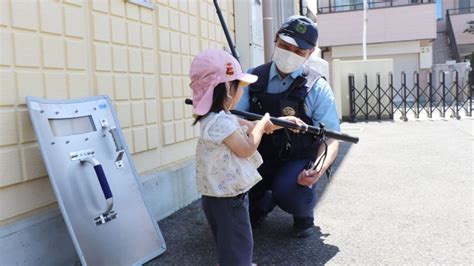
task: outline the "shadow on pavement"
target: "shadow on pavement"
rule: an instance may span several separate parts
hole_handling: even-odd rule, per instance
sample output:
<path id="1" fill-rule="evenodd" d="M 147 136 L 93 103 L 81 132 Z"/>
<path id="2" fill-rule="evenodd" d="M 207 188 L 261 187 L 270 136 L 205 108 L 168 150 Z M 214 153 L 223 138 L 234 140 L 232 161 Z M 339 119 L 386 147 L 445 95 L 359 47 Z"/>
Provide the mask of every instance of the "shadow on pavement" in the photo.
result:
<path id="1" fill-rule="evenodd" d="M 262 226 L 254 230 L 254 261 L 259 265 L 321 265 L 326 263 L 339 252 L 339 247 L 324 243 L 325 239 L 330 233 L 316 226 L 316 233 L 305 239 L 296 239 L 291 236 L 293 223 L 292 216 L 286 213 L 277 207 L 270 213 Z M 166 252 L 145 265 L 217 265 L 214 242 L 201 206 L 202 201 L 198 200 L 159 222 L 167 247 Z M 333 165 L 332 177 L 336 173 L 338 167 L 351 147 L 349 143 L 340 143 L 339 155 Z M 322 178 L 317 186 L 317 201 L 320 199 L 331 179 Z M 317 226 L 317 212 L 315 221 Z"/>

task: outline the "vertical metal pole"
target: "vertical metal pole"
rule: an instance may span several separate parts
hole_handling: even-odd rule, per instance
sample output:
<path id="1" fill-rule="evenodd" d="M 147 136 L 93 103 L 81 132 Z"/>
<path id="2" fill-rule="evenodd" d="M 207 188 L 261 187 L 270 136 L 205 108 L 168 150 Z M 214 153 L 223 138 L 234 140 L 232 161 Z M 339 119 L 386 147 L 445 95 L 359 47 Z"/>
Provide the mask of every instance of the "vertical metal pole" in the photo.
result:
<path id="1" fill-rule="evenodd" d="M 355 122 L 356 120 L 355 104 L 354 99 L 355 99 L 354 90 L 355 90 L 354 85 L 354 77 L 353 75 L 349 75 L 348 77 L 349 81 L 349 92 L 350 110 L 350 118 L 351 122 Z"/>
<path id="2" fill-rule="evenodd" d="M 433 112 L 432 105 L 432 100 L 433 102 L 432 95 L 433 91 L 432 80 L 432 72 L 429 72 L 428 80 L 429 92 L 428 100 L 429 102 L 429 107 L 428 118 L 432 118 L 432 110 Z"/>
<path id="3" fill-rule="evenodd" d="M 401 73 L 402 77 L 402 84 L 403 92 L 402 101 L 403 105 L 402 110 L 402 120 L 407 121 L 407 117 L 406 115 L 407 111 L 406 110 L 407 106 L 406 97 L 406 76 L 405 72 L 403 72 Z"/>
<path id="4" fill-rule="evenodd" d="M 363 16 L 363 39 L 362 43 L 363 47 L 363 60 L 366 61 L 367 59 L 367 46 L 366 42 L 367 36 L 367 0 L 363 0 L 363 9 L 364 7 Z"/>
<path id="5" fill-rule="evenodd" d="M 227 27 L 220 8 L 217 0 L 214 0 L 213 2 L 220 22 L 222 27 L 228 44 L 232 54 L 237 60 L 238 61 L 239 61 L 239 57 L 233 43 Z"/>
<path id="6" fill-rule="evenodd" d="M 459 120 L 460 119 L 459 112 L 459 82 L 458 71 L 456 71 L 455 74 L 455 90 L 456 88 L 455 95 L 455 118 Z"/>
<path id="7" fill-rule="evenodd" d="M 365 115 L 365 119 L 368 120 L 369 118 L 369 112 L 368 105 L 369 107 L 368 98 L 368 89 L 367 74 L 364 74 L 365 84 L 364 88 L 365 90 L 365 108 L 366 110 Z"/>
<path id="8" fill-rule="evenodd" d="M 468 89 L 467 95 L 469 104 L 467 108 L 468 108 L 467 115 L 467 116 L 471 117 L 472 115 L 472 110 L 473 106 L 472 103 L 472 99 L 473 95 L 472 94 L 474 86 L 473 81 L 474 83 L 474 78 L 472 79 L 467 79 L 467 91 Z"/>
<path id="9" fill-rule="evenodd" d="M 275 36 L 273 33 L 273 28 L 272 30 L 273 24 L 273 0 L 262 0 L 262 4 L 263 26 L 264 48 L 264 61 L 267 62 L 271 62 L 274 46 L 274 40 Z"/>
<path id="10" fill-rule="evenodd" d="M 393 90 L 394 90 L 393 83 L 393 73 L 390 72 L 389 75 L 389 80 L 390 98 L 391 113 L 389 115 L 390 119 L 392 119 L 393 121 L 394 115 L 394 111 Z"/>
<path id="11" fill-rule="evenodd" d="M 380 77 L 380 73 L 377 73 L 377 100 L 378 108 L 377 117 L 379 121 L 381 118 L 381 94 Z"/>
<path id="12" fill-rule="evenodd" d="M 445 77 L 445 73 L 446 72 L 442 71 L 442 108 L 441 117 L 445 118 L 446 106 L 446 90 Z"/>
<path id="13" fill-rule="evenodd" d="M 419 74 L 416 70 L 415 73 L 414 77 L 415 81 L 415 85 L 416 93 L 415 105 L 416 109 L 415 114 L 415 118 L 419 119 L 419 112 L 420 114 L 419 105 L 420 98 L 419 91 Z"/>

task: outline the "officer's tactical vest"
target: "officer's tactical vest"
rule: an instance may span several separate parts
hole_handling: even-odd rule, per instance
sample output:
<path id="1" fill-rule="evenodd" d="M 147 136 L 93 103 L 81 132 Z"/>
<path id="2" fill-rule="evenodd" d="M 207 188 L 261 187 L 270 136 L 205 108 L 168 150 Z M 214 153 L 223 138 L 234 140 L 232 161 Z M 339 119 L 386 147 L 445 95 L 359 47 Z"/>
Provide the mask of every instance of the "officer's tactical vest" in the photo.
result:
<path id="1" fill-rule="evenodd" d="M 320 78 L 324 78 L 321 74 L 308 67 L 304 66 L 303 75 L 296 78 L 286 91 L 274 94 L 267 92 L 271 62 L 253 69 L 252 74 L 259 76 L 257 81 L 249 86 L 249 90 L 250 112 L 262 115 L 267 112 L 273 117 L 288 116 L 292 115 L 299 118 L 309 125 L 313 125 L 312 119 L 306 115 L 305 98 L 313 86 Z M 283 161 L 293 159 L 314 159 L 319 145 L 318 139 L 313 134 L 303 134 L 295 133 L 285 128 L 275 131 L 270 135 L 264 135 L 258 150 L 266 160 L 279 160 Z"/>

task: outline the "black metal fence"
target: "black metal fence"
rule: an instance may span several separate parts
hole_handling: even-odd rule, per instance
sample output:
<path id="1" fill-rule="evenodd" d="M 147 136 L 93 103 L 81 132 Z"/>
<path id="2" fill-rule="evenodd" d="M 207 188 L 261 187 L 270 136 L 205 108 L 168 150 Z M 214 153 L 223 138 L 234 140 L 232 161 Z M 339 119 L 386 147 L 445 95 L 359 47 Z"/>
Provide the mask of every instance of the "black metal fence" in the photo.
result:
<path id="1" fill-rule="evenodd" d="M 357 88 L 354 75 L 349 75 L 349 90 L 350 112 L 349 120 L 354 122 L 358 120 L 371 120 L 394 119 L 395 114 L 400 114 L 400 120 L 407 121 L 410 114 L 415 118 L 420 118 L 420 115 L 425 115 L 429 118 L 432 118 L 434 114 L 438 113 L 440 117 L 445 117 L 448 112 L 452 118 L 460 119 L 463 112 L 465 116 L 472 117 L 472 110 L 473 106 L 472 102 L 473 86 L 468 80 L 467 75 L 460 79 L 458 72 L 454 72 L 454 79 L 448 84 L 445 71 L 440 73 L 440 78 L 439 85 L 433 84 L 433 73 L 428 74 L 426 85 L 420 85 L 420 76 L 418 72 L 414 72 L 413 85 L 407 84 L 406 79 L 406 75 L 403 71 L 401 74 L 401 84 L 398 89 L 394 87 L 394 78 L 392 73 L 389 73 L 387 85 L 382 85 L 380 74 L 376 74 L 375 88 L 369 88 L 368 79 L 367 75 L 364 75 L 364 83 Z"/>

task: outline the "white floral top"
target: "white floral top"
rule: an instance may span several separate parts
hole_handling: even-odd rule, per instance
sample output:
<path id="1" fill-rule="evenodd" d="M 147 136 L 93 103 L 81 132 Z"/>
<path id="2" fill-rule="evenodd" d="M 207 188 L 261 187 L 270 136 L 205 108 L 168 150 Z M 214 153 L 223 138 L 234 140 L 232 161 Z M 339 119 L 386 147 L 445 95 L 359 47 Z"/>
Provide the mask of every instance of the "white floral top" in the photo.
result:
<path id="1" fill-rule="evenodd" d="M 198 192 L 203 195 L 217 197 L 232 197 L 248 191 L 253 186 L 262 179 L 257 169 L 263 162 L 262 158 L 258 151 L 248 158 L 242 158 L 233 153 L 223 141 L 230 135 L 237 130 L 245 137 L 247 137 L 246 131 L 248 127 L 239 125 L 237 117 L 229 113 L 222 111 L 218 113 L 211 113 L 200 121 L 200 130 L 201 136 L 198 141 L 196 151 L 196 175 Z"/>

